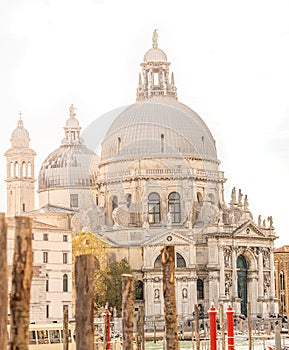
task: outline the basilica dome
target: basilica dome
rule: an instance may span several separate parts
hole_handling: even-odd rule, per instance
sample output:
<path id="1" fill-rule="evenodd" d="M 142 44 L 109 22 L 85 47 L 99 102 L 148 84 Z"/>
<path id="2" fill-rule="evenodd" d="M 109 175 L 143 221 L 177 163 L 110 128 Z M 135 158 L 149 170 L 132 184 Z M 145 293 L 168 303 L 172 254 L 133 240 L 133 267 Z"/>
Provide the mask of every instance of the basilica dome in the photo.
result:
<path id="1" fill-rule="evenodd" d="M 158 40 L 157 29 L 153 34 L 152 48 L 147 51 L 141 64 L 142 70 L 139 79 L 137 90 L 137 102 L 131 105 L 119 114 L 110 127 L 102 144 L 101 161 L 147 158 L 189 157 L 199 159 L 204 159 L 218 163 L 215 141 L 209 129 L 202 119 L 192 109 L 177 101 L 177 90 L 174 79 L 174 75 L 169 73 L 169 63 L 166 55 L 158 46 Z"/>
<path id="2" fill-rule="evenodd" d="M 113 158 L 135 158 L 140 157 L 173 156 L 185 156 L 211 159 L 217 161 L 217 156 L 214 138 L 203 120 L 190 108 L 174 99 L 166 97 L 154 97 L 143 101 L 135 103 L 123 111 L 115 120 L 111 126 L 102 144 L 102 160 Z"/>
<path id="3" fill-rule="evenodd" d="M 70 118 L 67 120 L 64 128 L 65 132 L 65 137 L 62 141 L 62 145 L 48 156 L 43 163 L 40 169 L 38 183 L 39 191 L 42 191 L 53 188 L 57 188 L 70 187 L 68 188 L 78 187 L 85 188 L 93 186 L 95 179 L 97 170 L 98 156 L 84 145 L 80 135 L 81 126 L 80 127 L 77 119 L 75 117 L 74 109 L 73 105 L 70 109 Z"/>

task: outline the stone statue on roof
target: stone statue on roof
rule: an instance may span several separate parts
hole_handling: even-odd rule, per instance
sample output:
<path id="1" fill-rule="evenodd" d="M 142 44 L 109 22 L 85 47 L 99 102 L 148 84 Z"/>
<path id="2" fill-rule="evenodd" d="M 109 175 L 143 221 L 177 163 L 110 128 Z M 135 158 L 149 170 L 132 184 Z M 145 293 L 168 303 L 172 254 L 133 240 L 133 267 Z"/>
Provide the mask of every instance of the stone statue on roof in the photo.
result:
<path id="1" fill-rule="evenodd" d="M 239 189 L 238 196 L 238 205 L 241 206 L 242 206 L 242 199 L 243 195 L 241 191 L 241 189 Z"/>
<path id="2" fill-rule="evenodd" d="M 72 103 L 69 109 L 70 113 L 70 117 L 73 118 L 76 116 L 75 110 L 77 109 L 73 106 L 73 105 Z"/>
<path id="3" fill-rule="evenodd" d="M 232 204 L 235 204 L 236 202 L 236 189 L 234 186 L 231 193 L 231 200 Z"/>
<path id="4" fill-rule="evenodd" d="M 153 32 L 152 43 L 153 41 L 153 48 L 157 48 L 158 46 L 158 35 L 157 30 L 159 29 L 155 29 Z"/>

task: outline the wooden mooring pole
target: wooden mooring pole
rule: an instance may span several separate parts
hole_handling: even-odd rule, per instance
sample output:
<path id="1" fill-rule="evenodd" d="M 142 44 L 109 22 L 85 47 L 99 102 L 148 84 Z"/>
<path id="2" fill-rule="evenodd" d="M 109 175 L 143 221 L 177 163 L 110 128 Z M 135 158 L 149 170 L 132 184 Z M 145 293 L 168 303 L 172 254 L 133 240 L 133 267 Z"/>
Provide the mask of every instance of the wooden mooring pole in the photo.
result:
<path id="1" fill-rule="evenodd" d="M 165 328 L 164 343 L 164 350 L 178 350 L 178 323 L 176 307 L 175 281 L 175 276 L 174 272 L 175 266 L 175 246 L 166 246 L 161 249 L 161 254 L 163 270 L 163 285 L 164 307 Z"/>
<path id="2" fill-rule="evenodd" d="M 94 277 L 95 259 L 93 255 L 80 255 L 76 257 L 75 268 L 75 275 L 76 297 L 76 350 L 94 350 L 94 281 Z"/>
<path id="3" fill-rule="evenodd" d="M 69 338 L 68 321 L 68 305 L 65 305 L 63 309 L 63 350 L 68 350 L 69 344 L 68 338 Z"/>
<path id="4" fill-rule="evenodd" d="M 200 350 L 200 330 L 199 313 L 199 308 L 197 304 L 194 305 L 195 321 L 195 327 L 196 343 L 196 350 Z"/>
<path id="5" fill-rule="evenodd" d="M 139 350 L 143 350 L 145 349 L 145 345 L 144 326 L 144 310 L 142 305 L 140 305 L 137 315 L 137 321 L 136 340 L 136 349 Z"/>
<path id="6" fill-rule="evenodd" d="M 225 333 L 224 316 L 224 308 L 223 303 L 220 303 L 219 308 L 219 320 L 220 324 L 221 338 L 221 349 L 224 350 L 225 350 L 226 346 Z"/>
<path id="7" fill-rule="evenodd" d="M 123 345 L 122 350 L 133 350 L 133 339 L 134 317 L 134 293 L 133 280 L 133 276 L 128 274 L 123 274 L 122 277 L 122 318 L 123 340 Z"/>
<path id="8" fill-rule="evenodd" d="M 0 350 L 7 350 L 7 323 L 8 301 L 8 287 L 7 252 L 7 226 L 4 213 L 0 213 Z"/>
<path id="9" fill-rule="evenodd" d="M 247 308 L 248 322 L 248 338 L 249 342 L 248 346 L 248 350 L 252 350 L 253 349 L 253 345 L 252 330 L 252 320 L 251 305 L 250 300 L 247 304 Z"/>
<path id="10" fill-rule="evenodd" d="M 29 350 L 29 327 L 30 305 L 30 294 L 32 275 L 32 219 L 27 217 L 15 217 L 15 232 L 14 251 L 12 277 L 12 284 L 10 302 L 11 317 L 10 336 L 10 350 Z"/>

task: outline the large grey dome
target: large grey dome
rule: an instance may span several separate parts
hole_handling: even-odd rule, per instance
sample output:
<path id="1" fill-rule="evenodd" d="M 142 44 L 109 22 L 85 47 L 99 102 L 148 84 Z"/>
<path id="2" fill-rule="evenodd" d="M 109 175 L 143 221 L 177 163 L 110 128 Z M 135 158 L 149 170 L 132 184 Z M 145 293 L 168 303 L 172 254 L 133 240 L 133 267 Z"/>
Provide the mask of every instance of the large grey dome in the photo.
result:
<path id="1" fill-rule="evenodd" d="M 108 131 L 106 136 L 102 144 L 102 151 L 101 156 L 102 160 L 113 158 L 135 158 L 139 157 L 172 156 L 193 156 L 199 158 L 205 158 L 217 161 L 217 154 L 214 139 L 210 131 L 202 119 L 190 108 L 174 99 L 166 97 L 155 97 L 144 101 L 136 103 L 130 106 L 121 113 L 115 120 Z"/>

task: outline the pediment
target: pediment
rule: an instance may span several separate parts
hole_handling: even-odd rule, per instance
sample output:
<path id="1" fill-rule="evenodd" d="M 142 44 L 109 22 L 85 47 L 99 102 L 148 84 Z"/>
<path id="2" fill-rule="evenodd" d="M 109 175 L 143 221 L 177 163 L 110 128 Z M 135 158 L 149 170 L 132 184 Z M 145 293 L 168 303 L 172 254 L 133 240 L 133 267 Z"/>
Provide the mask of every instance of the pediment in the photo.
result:
<path id="1" fill-rule="evenodd" d="M 233 232 L 234 237 L 240 237 L 245 238 L 243 237 L 250 238 L 264 238 L 266 237 L 264 233 L 262 231 L 253 221 L 249 220 L 248 220 L 236 228 Z"/>
<path id="2" fill-rule="evenodd" d="M 150 238 L 146 241 L 144 242 L 144 246 L 156 246 L 175 245 L 189 245 L 193 243 L 194 242 L 191 238 L 186 237 L 181 234 L 174 231 L 169 230 L 161 234 L 152 238 Z"/>

